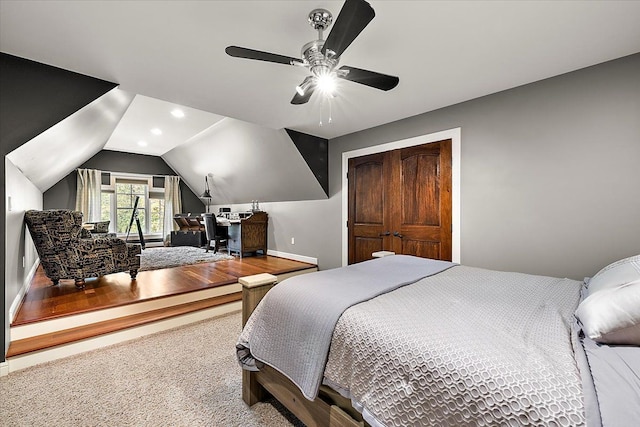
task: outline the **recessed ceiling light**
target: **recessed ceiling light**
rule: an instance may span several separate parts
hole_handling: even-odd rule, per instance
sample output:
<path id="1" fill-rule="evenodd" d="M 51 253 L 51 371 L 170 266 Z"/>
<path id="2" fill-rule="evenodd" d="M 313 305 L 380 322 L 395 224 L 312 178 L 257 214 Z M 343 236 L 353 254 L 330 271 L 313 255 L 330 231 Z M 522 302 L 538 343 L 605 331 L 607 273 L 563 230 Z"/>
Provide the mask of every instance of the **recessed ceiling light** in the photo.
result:
<path id="1" fill-rule="evenodd" d="M 171 111 L 171 113 L 172 115 L 177 118 L 181 118 L 185 116 L 184 112 L 180 109 L 175 109 Z"/>
<path id="2" fill-rule="evenodd" d="M 155 135 L 161 135 L 162 133 L 162 131 L 158 128 L 153 128 L 152 130 L 151 128 L 151 133 L 153 133 Z"/>
<path id="3" fill-rule="evenodd" d="M 145 147 L 149 144 L 146 141 L 142 140 L 141 140 L 137 142 L 138 145 L 142 147 Z"/>

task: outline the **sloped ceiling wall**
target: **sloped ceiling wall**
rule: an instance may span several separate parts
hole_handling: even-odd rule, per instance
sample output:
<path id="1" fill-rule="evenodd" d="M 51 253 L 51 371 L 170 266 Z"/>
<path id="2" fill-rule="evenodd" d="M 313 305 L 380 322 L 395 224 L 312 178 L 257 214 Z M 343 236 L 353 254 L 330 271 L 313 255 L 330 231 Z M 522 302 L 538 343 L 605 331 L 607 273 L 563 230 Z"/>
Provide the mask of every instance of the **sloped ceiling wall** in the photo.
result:
<path id="1" fill-rule="evenodd" d="M 245 203 L 256 200 L 267 202 L 327 199 L 327 195 L 287 133 L 284 129 L 276 130 L 230 118 L 225 118 L 185 143 L 164 154 L 162 158 L 176 171 L 196 194 L 201 194 L 204 190 L 204 177 L 208 175 L 213 204 Z"/>
<path id="2" fill-rule="evenodd" d="M 95 155 L 102 149 L 127 109 L 133 100 L 135 95 L 115 88 L 57 124 L 42 133 L 15 150 L 7 156 L 16 167 L 43 192 L 50 188 L 76 168 Z"/>
<path id="3" fill-rule="evenodd" d="M 0 153 L 3 157 L 23 144 L 115 87 L 116 84 L 1 53 L 0 58 L 0 140 Z M 22 269 L 22 264 L 16 265 L 7 262 L 5 255 L 5 248 L 21 248 L 18 260 L 24 253 L 24 240 L 21 241 L 5 241 L 0 247 L 0 297 L 1 304 L 4 308 L 4 315 L 0 317 L 0 342 L 4 343 L 4 352 L 0 352 L 0 362 L 4 362 L 9 340 L 9 307 L 22 284 L 7 283 L 5 279 L 13 276 Z M 0 199 L 6 201 L 5 160 L 0 162 Z M 5 209 L 0 209 L 0 236 L 8 236 L 5 232 L 7 226 Z M 25 206 L 24 208 L 38 208 L 38 206 Z"/>
<path id="4" fill-rule="evenodd" d="M 224 118 L 162 156 L 167 163 L 183 180 L 196 195 L 204 192 L 204 176 L 208 174 L 213 198 L 211 204 L 247 203 L 255 199 L 266 202 L 291 201 L 326 199 L 328 185 L 327 164 L 328 140 L 282 129 L 277 130 L 231 118 Z M 136 95 L 115 87 L 102 96 L 34 137 L 8 154 L 8 158 L 43 194 L 75 169 L 104 149 L 107 142 L 118 129 L 127 110 L 134 104 Z M 9 57 L 17 61 L 21 58 Z"/>

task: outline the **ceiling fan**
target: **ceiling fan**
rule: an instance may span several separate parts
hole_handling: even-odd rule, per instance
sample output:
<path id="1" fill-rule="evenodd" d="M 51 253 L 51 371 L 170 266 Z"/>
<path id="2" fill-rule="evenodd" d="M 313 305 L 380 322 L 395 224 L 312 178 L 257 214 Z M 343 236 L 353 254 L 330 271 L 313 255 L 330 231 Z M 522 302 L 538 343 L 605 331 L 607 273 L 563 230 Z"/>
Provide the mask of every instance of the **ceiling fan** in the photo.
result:
<path id="1" fill-rule="evenodd" d="M 330 12 L 324 9 L 315 9 L 310 12 L 308 20 L 311 26 L 318 31 L 318 39 L 305 44 L 302 48 L 301 59 L 237 46 L 228 46 L 225 50 L 229 56 L 304 67 L 309 69 L 312 74 L 305 78 L 301 84 L 296 87 L 296 93 L 290 103 L 297 105 L 307 103 L 316 89 L 328 94 L 332 94 L 338 78 L 354 82 L 385 91 L 392 89 L 400 82 L 398 77 L 388 75 L 349 66 L 338 66 L 341 55 L 375 16 L 375 12 L 368 2 L 364 0 L 346 0 L 327 38 L 323 41 L 323 32 L 331 25 L 333 18 Z"/>

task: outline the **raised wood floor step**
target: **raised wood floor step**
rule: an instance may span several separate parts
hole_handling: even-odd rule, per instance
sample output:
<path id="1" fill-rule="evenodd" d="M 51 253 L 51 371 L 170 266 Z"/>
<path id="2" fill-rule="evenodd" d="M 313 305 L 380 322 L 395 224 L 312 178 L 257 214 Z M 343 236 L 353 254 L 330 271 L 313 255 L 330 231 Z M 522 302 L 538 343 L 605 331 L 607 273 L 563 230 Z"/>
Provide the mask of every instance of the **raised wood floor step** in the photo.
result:
<path id="1" fill-rule="evenodd" d="M 146 324 L 198 311 L 242 300 L 242 292 L 228 294 L 141 313 L 126 316 L 114 319 L 40 335 L 11 342 L 6 357 L 9 358 L 66 344 Z"/>

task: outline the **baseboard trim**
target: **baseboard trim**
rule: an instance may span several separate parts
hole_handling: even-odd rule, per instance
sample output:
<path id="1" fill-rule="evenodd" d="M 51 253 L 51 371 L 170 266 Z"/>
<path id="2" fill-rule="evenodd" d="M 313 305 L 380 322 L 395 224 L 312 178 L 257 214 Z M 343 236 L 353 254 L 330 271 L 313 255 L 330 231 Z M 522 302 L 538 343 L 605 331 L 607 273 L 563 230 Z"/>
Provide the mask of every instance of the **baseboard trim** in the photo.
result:
<path id="1" fill-rule="evenodd" d="M 12 303 L 9 310 L 9 323 L 12 323 L 19 309 L 23 299 L 30 287 L 40 262 L 39 257 L 31 268 L 20 289 L 16 297 Z"/>
<path id="2" fill-rule="evenodd" d="M 267 251 L 267 255 L 283 258 L 289 259 L 301 262 L 304 262 L 316 265 L 318 264 L 317 258 L 294 254 L 268 249 Z"/>
<path id="3" fill-rule="evenodd" d="M 7 362 L 0 362 L 0 378 L 9 374 L 9 366 Z"/>

